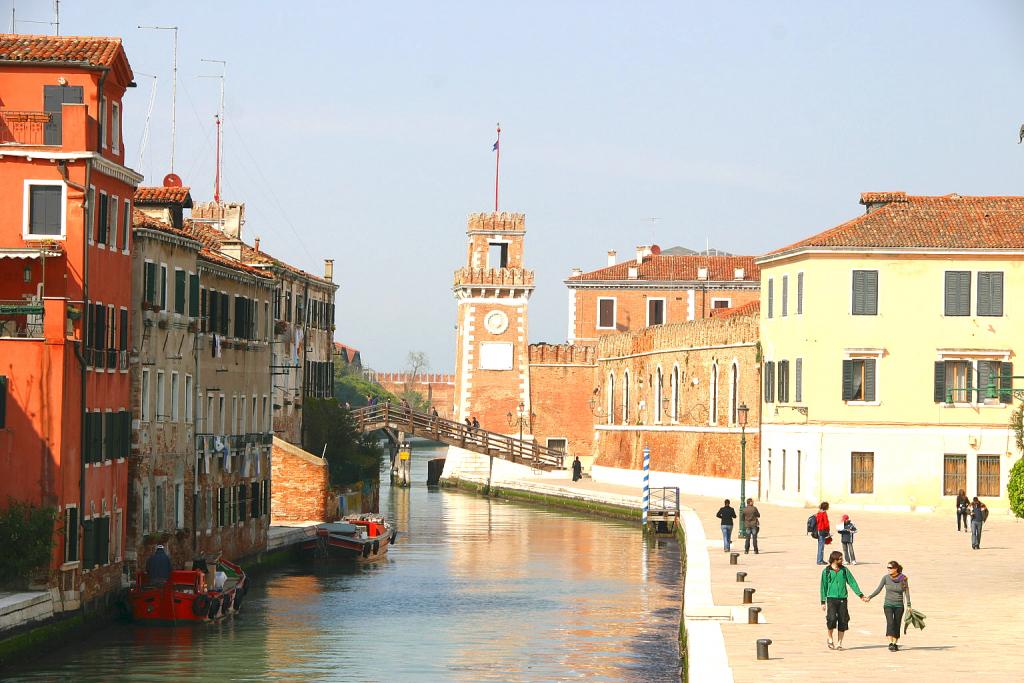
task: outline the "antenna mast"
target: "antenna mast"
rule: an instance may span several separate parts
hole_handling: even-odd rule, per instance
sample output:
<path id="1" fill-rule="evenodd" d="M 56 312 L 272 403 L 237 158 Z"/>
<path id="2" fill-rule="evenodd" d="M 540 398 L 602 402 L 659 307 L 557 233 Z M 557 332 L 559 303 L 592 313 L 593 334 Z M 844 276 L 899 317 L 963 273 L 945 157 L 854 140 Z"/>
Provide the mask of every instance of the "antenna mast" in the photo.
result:
<path id="1" fill-rule="evenodd" d="M 200 61 L 220 64 L 223 72 L 218 76 L 204 76 L 210 78 L 220 78 L 220 86 L 219 109 L 215 117 L 217 132 L 216 164 L 214 198 L 217 203 L 221 204 L 221 189 L 223 181 L 223 128 L 225 112 L 225 98 L 226 60 L 202 58 Z"/>
<path id="2" fill-rule="evenodd" d="M 54 0 L 54 9 L 55 19 L 54 23 L 55 27 L 55 35 L 60 37 L 60 0 Z"/>
<path id="3" fill-rule="evenodd" d="M 138 166 L 140 171 L 144 173 L 144 169 L 143 164 L 145 151 L 148 144 L 151 115 L 154 107 L 158 81 L 158 77 L 155 75 L 145 74 L 140 72 L 136 72 L 137 75 L 152 77 L 153 83 L 147 109 L 144 128 L 142 138 L 139 149 Z"/>
<path id="4" fill-rule="evenodd" d="M 173 173 L 174 168 L 176 133 L 176 98 L 177 66 L 178 26 L 141 26 L 140 24 L 139 29 L 158 30 L 169 30 L 173 31 L 172 81 L 172 100 L 171 123 L 171 140 L 170 163 L 170 172 Z"/>

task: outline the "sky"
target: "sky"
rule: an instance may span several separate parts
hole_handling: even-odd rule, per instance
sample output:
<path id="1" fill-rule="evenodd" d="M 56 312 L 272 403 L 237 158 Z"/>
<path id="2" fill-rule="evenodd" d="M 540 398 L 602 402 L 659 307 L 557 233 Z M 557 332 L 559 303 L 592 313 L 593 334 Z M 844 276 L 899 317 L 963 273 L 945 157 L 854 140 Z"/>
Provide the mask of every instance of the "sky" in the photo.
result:
<path id="1" fill-rule="evenodd" d="M 603 2 L 531 1 L 514 2 L 179 2 L 61 0 L 61 35 L 120 35 L 139 84 L 124 99 L 127 163 L 156 185 L 170 169 L 171 31 L 138 30 L 139 25 L 179 26 L 176 166 L 196 202 L 212 199 L 218 86 L 220 66 L 201 59 L 226 59 L 225 200 L 246 202 L 245 240 L 260 236 L 263 250 L 319 275 L 325 258 L 334 258 L 338 291 L 336 339 L 360 349 L 364 364 L 378 370 L 403 370 L 410 350 L 426 352 L 433 372 L 453 370 L 456 320 L 451 275 L 465 261 L 467 214 L 493 209 L 495 123 L 502 126 L 501 209 L 526 213 L 526 265 L 537 272 L 530 308 L 530 341 L 565 342 L 567 325 L 566 278 L 573 267 L 603 267 L 609 248 L 628 258 L 638 245 L 713 247 L 740 254 L 761 254 L 856 217 L 860 192 L 901 190 L 916 194 L 1024 194 L 1024 145 L 1016 145 L 1024 108 L 1024 3 L 1014 2 Z M 46 33 L 53 15 L 52 0 L 15 0 L 19 33 Z M 140 150 L 156 75 L 148 144 Z"/>

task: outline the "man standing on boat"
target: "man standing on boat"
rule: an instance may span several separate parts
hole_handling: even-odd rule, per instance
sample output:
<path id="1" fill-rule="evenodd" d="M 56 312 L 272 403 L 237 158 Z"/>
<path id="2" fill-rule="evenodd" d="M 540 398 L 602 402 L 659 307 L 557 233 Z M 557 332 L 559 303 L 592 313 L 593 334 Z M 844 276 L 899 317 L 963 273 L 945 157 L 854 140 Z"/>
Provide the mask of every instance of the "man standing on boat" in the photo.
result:
<path id="1" fill-rule="evenodd" d="M 170 576 L 172 569 L 171 561 L 165 550 L 164 545 L 157 545 L 154 553 L 147 562 L 147 579 L 149 584 L 160 585 L 166 583 Z"/>

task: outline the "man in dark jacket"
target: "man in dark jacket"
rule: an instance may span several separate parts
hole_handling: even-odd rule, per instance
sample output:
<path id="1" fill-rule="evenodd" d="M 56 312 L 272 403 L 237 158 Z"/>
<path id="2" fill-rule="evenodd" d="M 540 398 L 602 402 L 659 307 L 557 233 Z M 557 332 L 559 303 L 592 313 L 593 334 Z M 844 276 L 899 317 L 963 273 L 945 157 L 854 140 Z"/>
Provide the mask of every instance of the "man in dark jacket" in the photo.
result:
<path id="1" fill-rule="evenodd" d="M 744 526 L 746 530 L 745 548 L 744 553 L 749 553 L 752 541 L 755 555 L 759 553 L 758 544 L 759 521 L 760 513 L 754 504 L 752 498 L 747 498 L 746 503 L 742 511 Z"/>
<path id="2" fill-rule="evenodd" d="M 169 579 L 172 568 L 171 560 L 167 554 L 163 545 L 157 545 L 154 553 L 149 559 L 147 563 L 147 577 L 150 584 L 162 585 Z"/>
<path id="3" fill-rule="evenodd" d="M 730 501 L 726 499 L 722 508 L 718 511 L 716 515 L 721 521 L 721 527 L 723 538 L 723 548 L 725 552 L 729 552 L 731 548 L 731 535 L 736 514 L 735 510 L 730 506 Z"/>

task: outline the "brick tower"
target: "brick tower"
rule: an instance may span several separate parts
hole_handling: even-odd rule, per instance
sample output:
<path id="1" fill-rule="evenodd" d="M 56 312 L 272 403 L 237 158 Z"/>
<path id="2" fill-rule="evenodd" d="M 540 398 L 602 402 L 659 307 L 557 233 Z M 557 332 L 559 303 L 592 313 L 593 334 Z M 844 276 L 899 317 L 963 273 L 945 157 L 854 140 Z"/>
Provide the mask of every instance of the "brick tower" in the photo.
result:
<path id="1" fill-rule="evenodd" d="M 458 308 L 454 420 L 476 416 L 482 428 L 503 433 L 518 432 L 518 425 L 510 428 L 507 416 L 510 411 L 515 417 L 521 401 L 529 415 L 529 396 L 527 304 L 534 287 L 534 273 L 523 268 L 523 251 L 525 231 L 525 215 L 520 213 L 497 212 L 470 214 L 467 227 L 468 243 L 467 265 L 455 271 L 453 289 Z"/>

